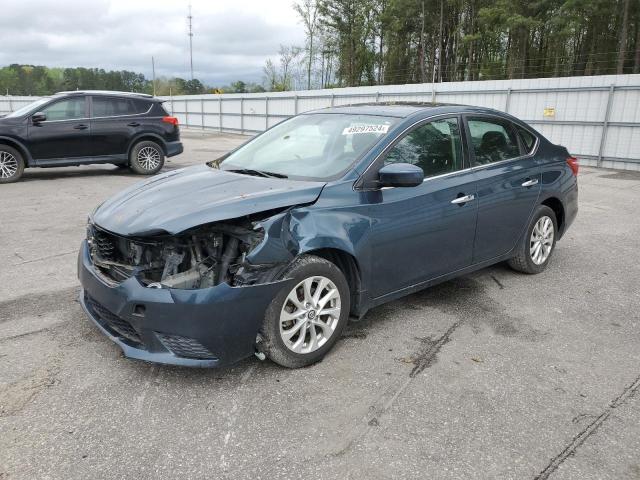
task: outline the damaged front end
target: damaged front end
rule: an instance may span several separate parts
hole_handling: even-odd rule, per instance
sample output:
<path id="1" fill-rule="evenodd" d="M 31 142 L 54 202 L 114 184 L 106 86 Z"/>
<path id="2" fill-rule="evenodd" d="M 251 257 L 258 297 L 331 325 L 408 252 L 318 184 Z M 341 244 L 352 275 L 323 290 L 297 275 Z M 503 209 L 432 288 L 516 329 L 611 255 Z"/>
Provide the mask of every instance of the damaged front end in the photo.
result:
<path id="1" fill-rule="evenodd" d="M 98 225 L 88 224 L 87 239 L 91 258 L 95 268 L 108 283 L 117 284 L 134 276 L 148 288 L 203 289 L 226 283 L 231 286 L 244 286 L 273 280 L 279 271 L 279 265 L 251 265 L 247 260 L 247 255 L 264 240 L 265 233 L 258 219 L 248 216 L 240 219 L 217 222 L 193 228 L 176 235 L 133 236 L 129 237 L 120 236 L 102 229 Z"/>

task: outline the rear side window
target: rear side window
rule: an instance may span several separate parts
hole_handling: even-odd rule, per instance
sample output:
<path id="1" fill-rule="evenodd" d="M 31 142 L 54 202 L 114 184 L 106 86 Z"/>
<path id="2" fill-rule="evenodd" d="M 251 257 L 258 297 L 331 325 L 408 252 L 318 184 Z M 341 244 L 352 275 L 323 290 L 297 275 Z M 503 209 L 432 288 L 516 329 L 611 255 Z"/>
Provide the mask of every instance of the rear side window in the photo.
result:
<path id="1" fill-rule="evenodd" d="M 416 128 L 410 132 L 390 150 L 385 160 L 385 164 L 396 163 L 410 163 L 422 168 L 426 177 L 435 176 L 463 169 L 463 161 L 462 144 L 459 125 L 457 118 L 450 118 L 430 122 Z"/>
<path id="2" fill-rule="evenodd" d="M 146 112 L 149 108 L 148 102 L 140 100 L 123 98 L 93 97 L 93 117 L 106 117 L 128 115 L 132 115 Z"/>
<path id="3" fill-rule="evenodd" d="M 132 99 L 132 100 L 136 113 L 140 114 L 145 113 L 149 110 L 151 106 L 151 102 L 149 102 L 144 100 L 136 99 Z"/>
<path id="4" fill-rule="evenodd" d="M 519 157 L 521 155 L 519 145 L 515 131 L 509 122 L 491 119 L 469 118 L 468 123 L 472 145 L 475 155 L 475 161 L 476 165 L 483 165 Z"/>
<path id="5" fill-rule="evenodd" d="M 525 148 L 526 154 L 531 153 L 535 144 L 536 138 L 533 134 L 524 128 L 518 125 L 514 125 L 520 137 Z"/>
<path id="6" fill-rule="evenodd" d="M 86 117 L 85 112 L 85 97 L 75 97 L 56 102 L 46 107 L 42 111 L 47 115 L 47 121 L 80 119 Z"/>

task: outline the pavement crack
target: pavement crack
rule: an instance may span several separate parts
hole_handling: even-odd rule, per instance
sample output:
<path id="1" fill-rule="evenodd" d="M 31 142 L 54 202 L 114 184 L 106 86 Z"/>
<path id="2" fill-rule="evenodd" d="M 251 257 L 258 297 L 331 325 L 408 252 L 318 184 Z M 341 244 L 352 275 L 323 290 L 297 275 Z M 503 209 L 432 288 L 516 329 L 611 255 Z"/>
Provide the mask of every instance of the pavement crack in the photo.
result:
<path id="1" fill-rule="evenodd" d="M 41 261 L 59 257 L 73 254 L 77 254 L 77 250 L 72 250 L 74 251 L 65 252 L 57 254 L 54 254 L 43 257 L 38 258 L 24 261 L 12 264 L 11 266 L 16 266 L 33 263 Z"/>
<path id="2" fill-rule="evenodd" d="M 448 328 L 439 338 L 430 343 L 424 342 L 422 343 L 428 347 L 416 353 L 413 357 L 414 368 L 410 372 L 408 377 L 404 378 L 401 383 L 390 389 L 384 394 L 369 408 L 369 412 L 363 421 L 354 428 L 354 433 L 342 448 L 336 452 L 330 453 L 329 456 L 338 457 L 347 453 L 359 439 L 367 435 L 370 430 L 380 426 L 380 419 L 393 405 L 400 396 L 409 386 L 416 377 L 433 363 L 437 355 L 445 344 L 449 342 L 454 331 L 464 323 L 464 319 L 459 319 Z"/>
<path id="3" fill-rule="evenodd" d="M 533 479 L 536 480 L 547 480 L 553 472 L 586 441 L 609 417 L 613 413 L 615 409 L 624 404 L 628 398 L 632 396 L 640 387 L 640 375 L 629 385 L 608 405 L 606 409 L 572 439 L 572 440 L 559 454 L 552 458 L 545 468 Z"/>
<path id="4" fill-rule="evenodd" d="M 490 276 L 493 280 L 499 287 L 500 289 L 504 289 L 505 288 L 501 281 L 495 276 L 494 275 L 490 275 Z"/>

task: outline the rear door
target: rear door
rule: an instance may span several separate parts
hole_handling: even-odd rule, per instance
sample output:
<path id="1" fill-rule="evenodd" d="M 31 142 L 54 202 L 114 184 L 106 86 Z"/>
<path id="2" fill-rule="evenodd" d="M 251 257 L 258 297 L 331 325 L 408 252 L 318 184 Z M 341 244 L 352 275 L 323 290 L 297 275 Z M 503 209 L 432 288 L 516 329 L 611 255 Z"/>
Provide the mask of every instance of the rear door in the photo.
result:
<path id="1" fill-rule="evenodd" d="M 541 170 L 532 154 L 537 145 L 530 143 L 528 148 L 518 132 L 518 128 L 512 122 L 496 116 L 486 115 L 470 115 L 465 117 L 470 150 L 477 180 L 478 217 L 473 252 L 473 263 L 479 263 L 507 253 L 515 246 L 527 223 L 537 201 L 541 186 Z M 536 140 L 530 132 L 529 140 Z"/>
<path id="2" fill-rule="evenodd" d="M 371 207 L 372 229 L 372 296 L 377 297 L 461 269 L 471 264 L 477 209 L 477 205 L 474 199 L 476 187 L 474 173 L 469 169 L 465 159 L 461 120 L 458 116 L 426 121 L 412 129 L 390 149 L 377 169 L 386 164 L 397 162 L 414 164 L 421 167 L 425 174 L 425 181 L 417 187 L 403 188 L 385 188 L 375 193 Z"/>
<path id="3" fill-rule="evenodd" d="M 110 96 L 103 96 L 93 95 L 91 102 L 91 151 L 93 157 L 106 156 L 116 156 L 121 157 L 126 156 L 131 138 L 144 129 L 144 115 L 151 107 L 151 102 L 142 99 Z"/>
<path id="4" fill-rule="evenodd" d="M 48 105 L 41 110 L 47 117 L 46 121 L 33 124 L 30 120 L 28 128 L 28 137 L 29 147 L 32 157 L 36 160 L 41 160 L 84 157 L 90 156 L 90 126 L 86 96 L 74 96 L 58 100 Z"/>

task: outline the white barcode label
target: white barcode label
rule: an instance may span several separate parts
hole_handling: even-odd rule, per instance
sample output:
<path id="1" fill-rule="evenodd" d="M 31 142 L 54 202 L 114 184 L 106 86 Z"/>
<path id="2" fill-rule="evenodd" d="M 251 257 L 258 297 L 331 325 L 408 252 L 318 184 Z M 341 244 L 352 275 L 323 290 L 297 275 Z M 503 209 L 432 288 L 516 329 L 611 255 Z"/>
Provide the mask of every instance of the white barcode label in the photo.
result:
<path id="1" fill-rule="evenodd" d="M 348 135 L 368 133 L 387 133 L 390 125 L 378 124 L 372 125 L 355 125 L 347 127 L 343 130 L 342 135 Z"/>

